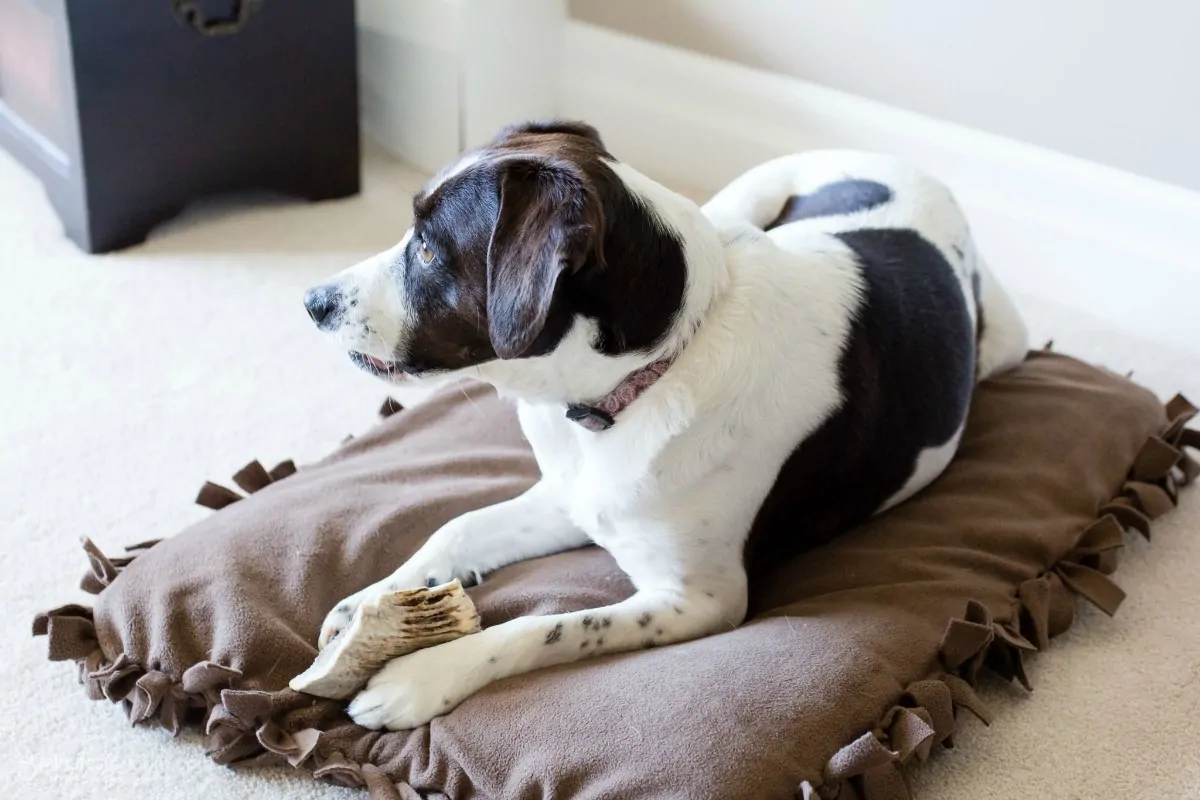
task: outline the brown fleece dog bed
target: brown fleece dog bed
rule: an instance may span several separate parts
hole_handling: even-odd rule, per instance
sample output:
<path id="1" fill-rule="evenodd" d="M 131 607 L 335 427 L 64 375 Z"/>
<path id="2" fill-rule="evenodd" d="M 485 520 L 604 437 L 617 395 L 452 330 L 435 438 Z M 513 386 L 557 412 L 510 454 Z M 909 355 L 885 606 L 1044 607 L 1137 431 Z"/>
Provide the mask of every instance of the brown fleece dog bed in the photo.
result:
<path id="1" fill-rule="evenodd" d="M 174 731 L 193 723 L 207 730 L 209 756 L 235 768 L 285 761 L 327 780 L 371 789 L 373 797 L 535 798 L 907 798 L 906 765 L 949 743 L 960 709 L 989 718 L 971 687 L 983 667 L 1026 684 L 1023 659 L 1071 624 L 1076 593 L 1112 614 L 1124 595 L 1109 579 L 1127 526 L 1149 535 L 1150 520 L 1174 507 L 1177 488 L 1200 472 L 1183 447 L 1200 445 L 1200 434 L 1183 427 L 1196 411 L 1180 397 L 1163 408 L 1150 393 L 1121 378 L 1056 354 L 1038 353 L 1015 371 L 979 387 L 959 456 L 942 478 L 916 498 L 819 549 L 778 566 L 754 585 L 754 616 L 737 630 L 688 643 L 567 665 L 495 683 L 427 727 L 405 732 L 369 732 L 349 722 L 341 703 L 294 693 L 286 682 L 310 664 L 323 614 L 345 595 L 392 572 L 438 526 L 461 512 L 514 496 L 535 480 L 536 468 L 510 409 L 483 386 L 449 390 L 417 409 L 402 411 L 316 465 L 265 470 L 255 462 L 234 479 L 249 496 L 209 484 L 199 500 L 224 509 L 172 539 L 136 546 L 123 559 L 107 558 L 89 542 L 87 588 L 98 594 L 95 609 L 70 605 L 37 617 L 33 632 L 48 635 L 51 660 L 74 659 L 90 697 L 122 704 L 133 721 L 155 721 Z M 519 615 L 564 612 L 619 601 L 632 589 L 606 553 L 591 547 L 504 568 L 470 591 L 488 626 Z"/>

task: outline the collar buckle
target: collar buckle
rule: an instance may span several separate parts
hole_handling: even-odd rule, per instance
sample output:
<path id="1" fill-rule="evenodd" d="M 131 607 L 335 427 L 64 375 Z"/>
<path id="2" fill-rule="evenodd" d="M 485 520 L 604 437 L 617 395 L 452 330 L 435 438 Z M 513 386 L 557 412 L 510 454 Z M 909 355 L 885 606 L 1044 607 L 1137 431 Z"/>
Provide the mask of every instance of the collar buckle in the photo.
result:
<path id="1" fill-rule="evenodd" d="M 566 413 L 566 418 L 593 432 L 600 432 L 612 427 L 615 423 L 613 416 L 595 407 L 581 404 L 569 404 Z"/>

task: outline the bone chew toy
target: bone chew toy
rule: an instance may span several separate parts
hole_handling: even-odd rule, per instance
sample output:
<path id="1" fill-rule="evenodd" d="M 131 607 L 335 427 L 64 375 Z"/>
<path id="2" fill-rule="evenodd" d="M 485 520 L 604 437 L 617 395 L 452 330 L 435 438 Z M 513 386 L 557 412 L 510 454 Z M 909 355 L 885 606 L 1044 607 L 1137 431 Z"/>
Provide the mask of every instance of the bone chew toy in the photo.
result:
<path id="1" fill-rule="evenodd" d="M 366 600 L 355 613 L 349 626 L 328 643 L 309 668 L 288 683 L 293 690 L 331 699 L 347 699 L 362 688 L 374 674 L 393 658 L 481 631 L 480 617 L 459 581 L 455 580 L 434 587 L 397 591 Z"/>

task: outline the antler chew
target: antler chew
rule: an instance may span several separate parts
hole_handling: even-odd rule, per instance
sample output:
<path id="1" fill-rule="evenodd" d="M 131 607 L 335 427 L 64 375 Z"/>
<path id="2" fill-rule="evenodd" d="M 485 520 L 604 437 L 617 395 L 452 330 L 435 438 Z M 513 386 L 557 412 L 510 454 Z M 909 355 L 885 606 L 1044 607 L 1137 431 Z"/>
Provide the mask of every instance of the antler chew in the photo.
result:
<path id="1" fill-rule="evenodd" d="M 291 680 L 289 685 L 293 690 L 331 699 L 347 699 L 365 685 L 371 676 L 393 658 L 480 631 L 480 617 L 458 579 L 437 586 L 393 592 L 363 601 L 349 625 L 325 647 L 307 670 Z"/>

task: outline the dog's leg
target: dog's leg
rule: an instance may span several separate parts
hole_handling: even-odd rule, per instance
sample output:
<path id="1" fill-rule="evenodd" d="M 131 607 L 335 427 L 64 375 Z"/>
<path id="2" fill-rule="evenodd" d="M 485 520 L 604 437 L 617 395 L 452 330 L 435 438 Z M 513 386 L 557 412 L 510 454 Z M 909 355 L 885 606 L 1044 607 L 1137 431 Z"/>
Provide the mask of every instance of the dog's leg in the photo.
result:
<path id="1" fill-rule="evenodd" d="M 693 530 L 665 530 L 659 525 L 650 525 L 603 542 L 639 589 L 633 596 L 617 604 L 590 610 L 538 617 L 522 617 L 469 636 L 395 659 L 376 675 L 350 705 L 349 714 L 358 723 L 369 728 L 409 729 L 451 710 L 470 695 L 498 679 L 594 656 L 680 642 L 734 628 L 744 617 L 746 606 L 746 582 L 739 539 L 734 547 L 708 541 Z"/>
<path id="2" fill-rule="evenodd" d="M 489 572 L 511 563 L 580 547 L 588 543 L 588 538 L 569 518 L 550 485 L 542 481 L 514 499 L 467 513 L 446 523 L 406 562 L 388 577 L 343 600 L 325 617 L 319 637 L 319 647 L 323 647 L 348 624 L 363 601 L 370 597 L 398 590 L 432 586 L 457 578 L 464 581 L 477 580 Z"/>

